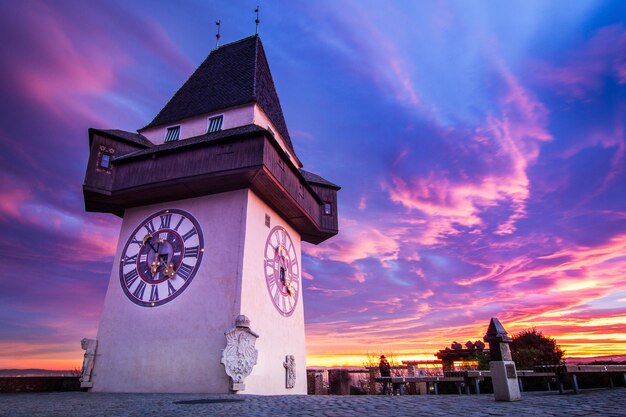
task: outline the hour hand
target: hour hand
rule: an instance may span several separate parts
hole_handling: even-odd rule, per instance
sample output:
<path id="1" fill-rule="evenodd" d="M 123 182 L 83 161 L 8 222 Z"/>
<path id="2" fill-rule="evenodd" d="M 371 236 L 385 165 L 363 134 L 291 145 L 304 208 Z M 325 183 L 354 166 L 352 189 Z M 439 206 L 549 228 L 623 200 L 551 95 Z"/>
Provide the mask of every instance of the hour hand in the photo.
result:
<path id="1" fill-rule="evenodd" d="M 165 269 L 164 267 L 163 273 L 165 277 L 170 278 L 174 277 L 175 274 L 174 265 L 173 263 L 168 263 L 170 264 L 165 264 Z"/>
<path id="2" fill-rule="evenodd" d="M 154 248 L 153 244 L 152 244 L 151 240 L 153 237 L 151 234 L 147 234 L 143 239 L 143 245 L 146 246 L 146 244 L 156 253 L 158 254 L 158 250 Z"/>

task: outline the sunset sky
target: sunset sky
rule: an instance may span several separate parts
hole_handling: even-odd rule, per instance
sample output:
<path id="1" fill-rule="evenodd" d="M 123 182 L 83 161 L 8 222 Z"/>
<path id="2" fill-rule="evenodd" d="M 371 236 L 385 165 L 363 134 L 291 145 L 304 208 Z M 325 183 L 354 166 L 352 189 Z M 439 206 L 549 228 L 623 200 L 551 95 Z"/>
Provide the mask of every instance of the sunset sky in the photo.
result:
<path id="1" fill-rule="evenodd" d="M 361 365 L 369 353 L 386 352 L 402 358 L 428 359 L 451 342 L 481 339 L 492 316 L 497 316 L 511 334 L 533 326 L 556 339 L 568 356 L 626 355 L 626 1 L 583 1 L 286 1 L 261 1 L 261 36 L 294 146 L 304 167 L 342 186 L 339 196 L 340 235 L 318 246 L 304 244 L 302 258 L 308 365 Z M 215 46 L 215 20 L 222 19 L 222 44 L 253 35 L 256 1 L 0 1 L 1 60 L 0 65 L 0 254 L 0 368 L 75 369 L 82 364 L 81 338 L 95 337 L 121 222 L 113 215 L 85 213 L 81 189 L 88 155 L 88 127 L 135 131 L 148 123 Z"/>

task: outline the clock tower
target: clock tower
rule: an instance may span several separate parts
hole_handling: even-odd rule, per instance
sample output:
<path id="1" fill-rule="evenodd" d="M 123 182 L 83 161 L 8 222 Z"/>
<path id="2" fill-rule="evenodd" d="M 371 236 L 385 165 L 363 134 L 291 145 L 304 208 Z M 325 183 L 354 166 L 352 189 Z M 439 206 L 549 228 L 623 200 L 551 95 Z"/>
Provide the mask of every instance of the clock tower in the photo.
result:
<path id="1" fill-rule="evenodd" d="M 147 126 L 135 131 L 89 129 L 90 154 L 83 188 L 86 211 L 112 213 L 123 219 L 102 315 L 96 339 L 82 339 L 86 353 L 81 384 L 92 391 L 117 392 L 184 392 L 270 394 L 306 394 L 306 376 L 301 241 L 318 244 L 338 233 L 336 185 L 304 169 L 291 141 L 260 38 L 253 36 L 215 49 Z"/>

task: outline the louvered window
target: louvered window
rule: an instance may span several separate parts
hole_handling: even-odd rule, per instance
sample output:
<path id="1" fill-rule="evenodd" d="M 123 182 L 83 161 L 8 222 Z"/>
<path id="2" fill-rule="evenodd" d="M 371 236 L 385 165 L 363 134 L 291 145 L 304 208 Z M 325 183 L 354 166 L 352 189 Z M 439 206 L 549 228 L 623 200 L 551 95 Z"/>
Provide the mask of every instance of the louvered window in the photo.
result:
<path id="1" fill-rule="evenodd" d="M 220 116 L 214 117 L 209 119 L 209 124 L 207 132 L 208 133 L 216 132 L 222 129 L 223 116 L 221 114 Z"/>
<path id="2" fill-rule="evenodd" d="M 177 141 L 179 138 L 180 130 L 180 126 L 173 126 L 175 127 L 171 127 L 167 128 L 166 136 L 165 138 L 165 142 Z"/>

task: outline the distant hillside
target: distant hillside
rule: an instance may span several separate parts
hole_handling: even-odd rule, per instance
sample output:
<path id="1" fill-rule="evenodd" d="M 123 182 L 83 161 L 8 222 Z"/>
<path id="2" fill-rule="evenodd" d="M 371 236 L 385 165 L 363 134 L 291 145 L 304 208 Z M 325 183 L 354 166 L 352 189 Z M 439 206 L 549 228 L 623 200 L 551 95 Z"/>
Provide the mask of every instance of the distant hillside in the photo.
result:
<path id="1" fill-rule="evenodd" d="M 568 357 L 564 359 L 567 364 L 586 364 L 591 362 L 600 361 L 626 362 L 626 355 L 606 355 L 608 356 L 585 357 Z"/>
<path id="2" fill-rule="evenodd" d="M 76 371 L 68 370 L 62 370 L 58 371 L 54 370 L 36 369 L 0 369 L 0 377 L 15 377 L 38 376 L 78 376 Z"/>

